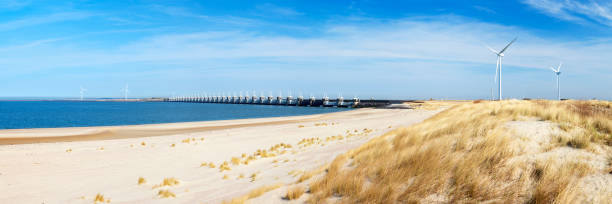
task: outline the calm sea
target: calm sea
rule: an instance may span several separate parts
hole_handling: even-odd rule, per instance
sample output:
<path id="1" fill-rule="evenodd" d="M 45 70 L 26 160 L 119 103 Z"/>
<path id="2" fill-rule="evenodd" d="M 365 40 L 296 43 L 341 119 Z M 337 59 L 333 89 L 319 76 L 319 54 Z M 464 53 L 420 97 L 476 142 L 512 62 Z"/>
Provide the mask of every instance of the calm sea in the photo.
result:
<path id="1" fill-rule="evenodd" d="M 251 105 L 229 104 L 181 103 L 157 102 L 78 102 L 56 101 L 0 101 L 0 129 L 43 128 L 123 125 L 148 124 L 178 122 L 222 120 L 303 115 L 336 112 L 347 109 L 284 106 Z"/>

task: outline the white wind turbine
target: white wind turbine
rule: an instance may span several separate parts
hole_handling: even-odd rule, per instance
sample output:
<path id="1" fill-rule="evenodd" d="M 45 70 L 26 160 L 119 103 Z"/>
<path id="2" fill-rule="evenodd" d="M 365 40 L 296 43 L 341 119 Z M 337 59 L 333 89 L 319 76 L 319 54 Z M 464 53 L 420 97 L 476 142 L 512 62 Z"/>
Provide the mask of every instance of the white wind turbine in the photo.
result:
<path id="1" fill-rule="evenodd" d="M 80 87 L 80 100 L 83 101 L 84 93 L 88 90 L 86 89 L 81 86 Z"/>
<path id="2" fill-rule="evenodd" d="M 562 62 L 558 65 L 557 69 L 555 69 L 552 67 L 549 68 L 556 74 L 557 83 L 558 99 L 559 100 L 561 100 L 560 93 L 560 84 L 559 80 L 561 72 L 560 71 L 561 65 L 562 67 Z"/>
<path id="3" fill-rule="evenodd" d="M 487 46 L 488 49 L 492 52 L 497 55 L 497 63 L 496 68 L 495 81 L 499 82 L 498 83 L 498 99 L 501 100 L 502 100 L 502 85 L 501 81 L 502 73 L 501 67 L 502 69 L 502 60 L 504 56 L 504 53 L 510 45 L 514 43 L 517 39 L 518 38 L 514 38 L 513 40 L 500 51 L 499 52 Z"/>
<path id="4" fill-rule="evenodd" d="M 127 101 L 129 91 L 128 84 L 126 84 L 124 89 L 120 90 L 123 92 L 124 92 L 124 100 Z"/>

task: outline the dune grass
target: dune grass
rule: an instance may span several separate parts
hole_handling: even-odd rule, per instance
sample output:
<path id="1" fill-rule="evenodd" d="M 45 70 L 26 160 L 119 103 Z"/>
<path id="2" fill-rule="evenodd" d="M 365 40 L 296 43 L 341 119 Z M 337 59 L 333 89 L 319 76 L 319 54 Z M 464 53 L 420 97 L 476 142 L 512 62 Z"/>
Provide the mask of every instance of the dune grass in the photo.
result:
<path id="1" fill-rule="evenodd" d="M 137 181 L 138 185 L 146 184 L 144 183 L 146 183 L 146 179 L 142 177 L 139 177 L 138 179 L 138 183 Z"/>
<path id="2" fill-rule="evenodd" d="M 224 201 L 223 204 L 242 204 L 246 202 L 249 199 L 255 198 L 260 196 L 267 192 L 271 191 L 280 187 L 284 185 L 281 182 L 277 184 L 265 186 L 260 187 L 251 191 L 247 194 L 243 196 L 233 199 L 230 201 Z"/>
<path id="3" fill-rule="evenodd" d="M 587 175 L 608 173 L 580 159 L 566 159 L 556 153 L 562 150 L 575 151 L 581 154 L 592 154 L 603 155 L 612 153 L 612 103 L 602 101 L 519 101 L 514 100 L 498 102 L 479 101 L 475 103 L 461 103 L 411 127 L 396 129 L 336 158 L 329 166 L 323 176 L 309 184 L 309 190 L 312 195 L 308 201 L 312 203 L 326 202 L 329 197 L 339 197 L 343 203 L 385 203 L 438 202 L 463 203 L 484 202 L 507 203 L 572 203 L 567 195 L 581 178 Z M 528 147 L 529 139 L 517 137 L 504 126 L 510 121 L 534 119 L 558 124 L 560 129 L 564 131 L 548 144 L 540 144 L 536 147 Z"/>
<path id="4" fill-rule="evenodd" d="M 162 198 L 168 198 L 172 197 L 173 198 L 177 196 L 172 192 L 171 191 L 166 189 L 163 189 L 158 191 L 158 196 Z"/>
<path id="5" fill-rule="evenodd" d="M 284 199 L 291 200 L 299 199 L 304 193 L 305 191 L 304 187 L 300 186 L 294 186 L 296 187 L 289 188 L 285 196 L 284 195 Z"/>
<path id="6" fill-rule="evenodd" d="M 163 183 L 157 184 L 152 187 L 153 189 L 166 186 L 175 186 L 180 184 L 180 181 L 177 179 L 173 177 L 169 177 L 171 178 L 164 178 L 162 182 Z"/>
<path id="7" fill-rule="evenodd" d="M 94 198 L 94 203 L 105 203 L 103 202 L 109 203 L 111 202 L 110 198 L 106 198 L 101 194 L 98 193 Z"/>

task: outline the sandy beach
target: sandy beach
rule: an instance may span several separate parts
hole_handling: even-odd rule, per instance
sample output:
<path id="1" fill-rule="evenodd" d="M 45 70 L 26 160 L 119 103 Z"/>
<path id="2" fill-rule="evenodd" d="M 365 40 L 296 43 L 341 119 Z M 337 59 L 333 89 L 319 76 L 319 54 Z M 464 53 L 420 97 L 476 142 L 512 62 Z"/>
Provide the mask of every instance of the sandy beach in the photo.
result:
<path id="1" fill-rule="evenodd" d="M 360 109 L 327 114 L 287 117 L 128 126 L 38 129 L 0 130 L 0 203 L 92 203 L 97 195 L 103 196 L 99 201 L 115 203 L 220 203 L 243 195 L 259 187 L 281 183 L 286 184 L 294 182 L 300 173 L 316 169 L 330 162 L 338 155 L 361 145 L 371 139 L 399 126 L 407 126 L 421 121 L 439 112 L 431 110 L 384 109 Z M 266 202 L 289 202 L 278 198 Z"/>

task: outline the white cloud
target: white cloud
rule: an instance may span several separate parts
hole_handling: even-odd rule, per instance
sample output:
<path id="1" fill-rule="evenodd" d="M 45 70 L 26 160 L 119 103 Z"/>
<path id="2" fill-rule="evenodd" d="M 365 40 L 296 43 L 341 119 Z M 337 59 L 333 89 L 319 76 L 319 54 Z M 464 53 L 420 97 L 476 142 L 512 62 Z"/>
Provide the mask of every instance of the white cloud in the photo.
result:
<path id="1" fill-rule="evenodd" d="M 99 73 L 132 73 L 136 76 L 143 74 L 142 68 L 155 66 L 155 76 L 164 81 L 163 76 L 189 77 L 226 74 L 224 78 L 238 72 L 251 76 L 272 79 L 283 76 L 310 77 L 321 79 L 320 84 L 329 83 L 339 87 L 351 81 L 351 77 L 371 81 L 375 80 L 382 83 L 372 87 L 391 87 L 387 91 L 399 91 L 400 87 L 411 85 L 408 89 L 425 97 L 431 96 L 414 86 L 427 84 L 435 93 L 460 96 L 473 96 L 477 92 L 479 97 L 487 96 L 489 83 L 493 78 L 495 58 L 485 47 L 484 43 L 499 49 L 516 36 L 520 38 L 508 51 L 504 60 L 505 70 L 534 70 L 546 77 L 549 73 L 548 67 L 564 61 L 564 76 L 579 76 L 591 78 L 588 83 L 564 81 L 574 87 L 589 90 L 589 94 L 600 96 L 610 93 L 600 87 L 602 83 L 612 86 L 609 81 L 600 80 L 612 77 L 608 67 L 612 62 L 612 41 L 608 39 L 599 39 L 588 41 L 570 41 L 539 36 L 519 28 L 481 22 L 454 16 L 412 18 L 390 21 L 368 21 L 331 24 L 324 28 L 321 35 L 308 37 L 295 37 L 284 35 L 263 35 L 242 30 L 157 35 L 109 48 L 90 48 L 64 40 L 9 52 L 1 52 L 0 67 L 11 67 L 4 74 L 48 72 L 55 70 L 79 70 L 94 69 Z M 462 91 L 445 92 L 445 84 Z M 324 76 L 309 70 L 326 70 Z M 528 91 L 514 91 L 516 98 Z M 537 90 L 542 88 L 525 87 L 529 90 Z M 579 95 L 587 92 L 577 91 L 573 94 Z M 196 70 L 213 70 L 209 72 Z M 513 93 L 511 88 L 507 93 Z"/>
<path id="2" fill-rule="evenodd" d="M 92 16 L 92 14 L 85 12 L 64 12 L 60 13 L 56 13 L 42 16 L 34 16 L 15 20 L 11 21 L 0 22 L 0 30 L 4 31 L 9 30 L 17 29 L 25 27 L 33 26 L 58 22 L 64 21 L 77 20 L 83 19 Z"/>
<path id="3" fill-rule="evenodd" d="M 597 22 L 597 23 L 612 27 L 612 2 L 610 1 L 593 0 L 581 1 L 559 0 L 525 0 L 522 2 L 552 17 L 580 23 L 591 22 Z"/>
<path id="4" fill-rule="evenodd" d="M 604 39 L 585 41 L 568 41 L 551 39 L 538 36 L 518 28 L 467 20 L 449 20 L 452 16 L 442 18 L 410 19 L 382 22 L 372 22 L 359 25 L 351 24 L 328 25 L 321 36 L 314 37 L 266 36 L 238 30 L 233 31 L 174 34 L 152 36 L 107 50 L 90 49 L 64 41 L 53 45 L 52 52 L 46 53 L 44 48 L 37 48 L 38 51 L 30 50 L 41 55 L 55 56 L 55 63 L 45 63 L 47 67 L 133 62 L 175 60 L 197 60 L 253 58 L 273 58 L 281 61 L 285 58 L 317 59 L 322 58 L 349 58 L 392 59 L 448 61 L 467 63 L 491 63 L 493 58 L 484 45 L 499 49 L 516 36 L 520 37 L 518 42 L 511 47 L 504 62 L 508 65 L 530 68 L 545 68 L 551 63 L 561 60 L 589 66 L 584 71 L 595 69 L 604 69 L 607 64 L 612 64 L 611 60 L 604 57 L 612 55 L 612 41 Z M 16 58 L 9 61 L 15 64 L 27 64 L 32 62 Z M 69 60 L 72 64 L 63 64 L 63 58 L 75 58 L 83 60 Z"/>

